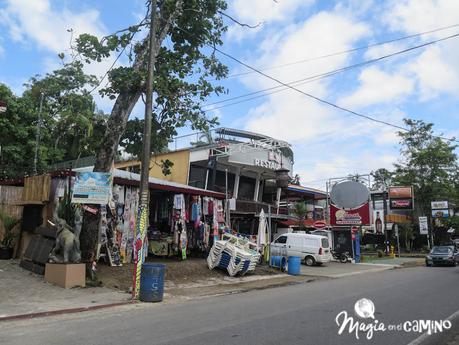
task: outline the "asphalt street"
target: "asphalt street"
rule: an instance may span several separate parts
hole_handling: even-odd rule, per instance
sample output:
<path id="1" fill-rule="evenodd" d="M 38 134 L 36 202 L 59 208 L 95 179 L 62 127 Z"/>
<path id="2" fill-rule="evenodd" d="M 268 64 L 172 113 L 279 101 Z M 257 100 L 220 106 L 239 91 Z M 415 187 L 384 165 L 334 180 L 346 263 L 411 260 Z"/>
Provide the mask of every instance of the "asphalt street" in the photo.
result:
<path id="1" fill-rule="evenodd" d="M 375 331 L 370 341 L 366 337 L 367 333 L 360 331 L 358 341 L 354 332 L 338 335 L 338 327 L 334 320 L 339 313 L 345 311 L 362 325 L 371 324 L 397 325 L 406 321 L 419 320 L 443 320 L 459 310 L 459 268 L 439 267 L 432 268 L 415 267 L 363 274 L 336 279 L 327 279 L 314 282 L 202 299 L 181 303 L 132 306 L 101 311 L 60 316 L 31 320 L 0 323 L 0 343 L 13 345 L 56 344 L 114 345 L 123 344 L 137 345 L 156 344 L 319 344 L 407 344 L 419 337 L 421 333 L 398 330 Z M 375 306 L 375 320 L 359 318 L 354 311 L 354 304 L 361 298 L 371 299 Z M 453 344 L 458 337 L 451 333 L 459 332 L 458 318 L 452 321 L 453 330 L 435 338 L 421 339 L 427 343 L 444 343 Z"/>

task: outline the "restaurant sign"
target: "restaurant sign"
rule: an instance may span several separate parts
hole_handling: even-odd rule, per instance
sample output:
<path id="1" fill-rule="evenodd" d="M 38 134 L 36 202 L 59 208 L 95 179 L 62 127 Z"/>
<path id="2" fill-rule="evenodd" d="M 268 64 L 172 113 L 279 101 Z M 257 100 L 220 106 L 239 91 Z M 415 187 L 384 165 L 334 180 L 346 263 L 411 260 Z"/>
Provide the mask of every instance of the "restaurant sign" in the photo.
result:
<path id="1" fill-rule="evenodd" d="M 233 151 L 228 157 L 228 163 L 234 163 L 246 166 L 251 166 L 269 169 L 274 171 L 282 168 L 287 170 L 292 171 L 293 167 L 291 159 L 280 153 L 275 151 L 263 148 L 253 148 L 244 152 L 238 151 Z"/>
<path id="2" fill-rule="evenodd" d="M 367 203 L 362 206 L 354 209 L 342 209 L 337 207 L 333 205 L 330 205 L 330 221 L 331 225 L 370 225 L 370 212 L 369 203 Z"/>

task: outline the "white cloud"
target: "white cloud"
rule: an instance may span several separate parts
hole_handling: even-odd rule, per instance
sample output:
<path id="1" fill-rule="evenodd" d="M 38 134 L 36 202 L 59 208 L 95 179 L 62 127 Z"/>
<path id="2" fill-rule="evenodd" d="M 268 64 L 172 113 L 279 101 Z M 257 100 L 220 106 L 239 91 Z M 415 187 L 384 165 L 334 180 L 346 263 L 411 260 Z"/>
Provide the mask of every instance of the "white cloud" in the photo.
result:
<path id="1" fill-rule="evenodd" d="M 437 28 L 444 27 L 450 25 L 457 24 L 457 20 L 459 16 L 459 2 L 456 0 L 402 0 L 392 0 L 388 5 L 387 10 L 384 15 L 384 21 L 389 24 L 392 29 L 397 31 L 402 30 L 408 33 L 415 33 L 422 32 Z M 434 34 L 439 37 L 444 35 L 444 32 L 438 32 Z"/>
<path id="2" fill-rule="evenodd" d="M 0 19 L 9 30 L 11 39 L 27 46 L 34 45 L 45 51 L 54 55 L 43 55 L 43 72 L 50 72 L 61 66 L 56 54 L 64 51 L 68 57 L 70 54 L 70 38 L 74 39 L 83 33 L 90 33 L 100 38 L 108 33 L 100 18 L 100 14 L 97 10 L 91 9 L 72 11 L 65 6 L 61 9 L 57 9 L 51 5 L 56 4 L 49 0 L 6 0 L 6 6 L 0 9 Z M 113 55 L 99 63 L 92 63 L 84 67 L 86 73 L 102 77 L 112 65 L 116 57 Z M 112 108 L 114 102 L 106 97 L 102 98 L 96 91 L 92 93 L 99 108 L 107 112 Z M 108 82 L 106 78 L 99 88 L 103 87 Z M 123 58 L 116 65 L 121 65 Z M 72 29 L 72 35 L 68 30 Z"/>
<path id="3" fill-rule="evenodd" d="M 427 47 L 420 56 L 408 62 L 405 68 L 412 72 L 418 84 L 419 97 L 423 101 L 429 100 L 443 93 L 447 93 L 457 96 L 459 91 L 459 64 L 459 47 L 457 43 L 458 39 L 454 38 L 450 40 L 438 43 L 434 46 Z M 411 34 L 456 24 L 459 17 L 459 0 L 425 0 L 421 1 L 411 0 L 392 1 L 387 7 L 382 20 L 388 24 L 392 30 L 405 32 Z M 457 33 L 457 27 L 447 30 L 438 32 L 421 37 L 421 40 L 426 41 L 436 38 L 445 37 Z"/>
<path id="4" fill-rule="evenodd" d="M 439 93 L 444 92 L 459 96 L 459 68 L 456 63 L 452 64 L 446 59 L 444 55 L 446 52 L 444 48 L 436 47 L 432 47 L 425 51 L 415 60 L 408 64 L 407 68 L 416 75 L 418 82 L 420 97 L 424 101 L 437 97 Z M 457 61 L 459 61 L 459 49 L 452 48 L 449 52 L 452 55 L 457 57 Z"/>
<path id="5" fill-rule="evenodd" d="M 257 28 L 251 28 L 243 27 L 233 22 L 229 27 L 227 35 L 228 39 L 240 40 L 248 36 L 254 35 L 263 30 L 265 25 L 288 20 L 291 22 L 295 12 L 303 10 L 311 5 L 315 0 L 290 0 L 284 1 L 262 0 L 235 0 L 230 3 L 229 9 L 231 16 L 238 20 L 239 22 L 254 26 L 260 24 Z"/>
<path id="6" fill-rule="evenodd" d="M 65 8 L 61 11 L 57 11 L 52 8 L 50 0 L 7 0 L 4 8 L 0 10 L 0 17 L 6 26 L 8 26 L 11 38 L 16 41 L 23 42 L 31 40 L 37 43 L 39 47 L 58 53 L 69 48 L 70 35 L 66 29 L 73 29 L 75 35 L 87 32 L 93 33 L 98 36 L 102 35 L 105 30 L 99 17 L 99 12 L 95 10 L 87 10 L 77 13 L 71 11 Z"/>
<path id="7" fill-rule="evenodd" d="M 283 39 L 279 41 L 271 41 L 269 36 L 262 43 L 264 50 L 256 61 L 251 61 L 251 65 L 278 65 L 330 53 L 330 47 L 337 51 L 345 50 L 351 47 L 354 42 L 370 33 L 364 24 L 354 22 L 349 18 L 343 17 L 335 13 L 320 12 L 303 23 L 288 27 L 281 33 Z M 249 112 L 246 127 L 251 130 L 258 131 L 277 137 L 281 137 L 291 140 L 305 140 L 314 138 L 331 132 L 342 125 L 340 117 L 335 115 L 329 108 L 292 90 L 270 95 L 267 101 Z M 269 74 L 285 82 L 289 82 L 341 67 L 346 63 L 348 56 L 341 55 L 326 59 L 317 60 L 269 71 Z M 298 86 L 299 89 L 320 97 L 328 97 L 329 80 L 323 80 Z M 249 88 L 254 89 L 266 88 L 278 84 L 256 74 L 252 74 L 245 77 L 243 81 Z M 269 42 L 275 44 L 269 48 Z"/>
<path id="8" fill-rule="evenodd" d="M 414 88 L 414 81 L 402 75 L 398 71 L 392 74 L 386 73 L 377 67 L 373 66 L 362 71 L 359 76 L 360 84 L 359 88 L 351 94 L 342 98 L 338 103 L 350 108 L 363 107 L 379 103 L 395 103 L 412 92 Z"/>

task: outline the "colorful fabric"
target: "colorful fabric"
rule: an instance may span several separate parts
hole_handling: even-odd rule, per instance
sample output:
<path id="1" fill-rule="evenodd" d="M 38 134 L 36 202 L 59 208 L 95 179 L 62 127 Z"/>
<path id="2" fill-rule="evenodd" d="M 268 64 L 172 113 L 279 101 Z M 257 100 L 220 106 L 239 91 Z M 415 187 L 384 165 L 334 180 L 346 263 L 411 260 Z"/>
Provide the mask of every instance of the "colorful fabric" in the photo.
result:
<path id="1" fill-rule="evenodd" d="M 147 214 L 148 208 L 146 204 L 139 206 L 137 221 L 136 238 L 134 246 L 134 270 L 133 285 L 132 294 L 133 298 L 138 298 L 140 287 L 140 276 L 142 263 L 144 259 L 144 241 L 147 229 Z"/>

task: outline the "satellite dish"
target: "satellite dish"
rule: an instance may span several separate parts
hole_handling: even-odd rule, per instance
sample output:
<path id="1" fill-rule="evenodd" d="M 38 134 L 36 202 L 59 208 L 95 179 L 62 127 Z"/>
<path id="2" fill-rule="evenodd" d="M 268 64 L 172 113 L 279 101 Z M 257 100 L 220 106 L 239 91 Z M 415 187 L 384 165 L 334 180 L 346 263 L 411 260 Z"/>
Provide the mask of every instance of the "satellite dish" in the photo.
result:
<path id="1" fill-rule="evenodd" d="M 331 190 L 330 196 L 332 203 L 336 206 L 340 208 L 351 209 L 357 208 L 368 202 L 370 193 L 367 187 L 363 184 L 359 182 L 353 181 L 344 181 L 334 185 Z"/>

